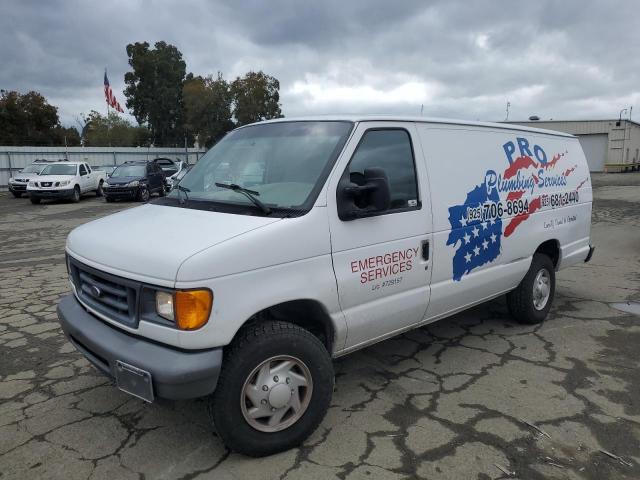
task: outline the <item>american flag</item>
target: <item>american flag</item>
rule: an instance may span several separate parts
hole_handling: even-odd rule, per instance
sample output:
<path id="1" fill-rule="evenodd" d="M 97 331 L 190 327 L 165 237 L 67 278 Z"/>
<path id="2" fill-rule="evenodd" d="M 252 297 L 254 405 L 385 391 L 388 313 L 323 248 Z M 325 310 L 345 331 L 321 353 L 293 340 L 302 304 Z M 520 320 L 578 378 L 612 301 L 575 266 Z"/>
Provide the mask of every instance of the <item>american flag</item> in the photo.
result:
<path id="1" fill-rule="evenodd" d="M 108 78 L 106 69 L 105 68 L 104 79 L 104 89 L 105 99 L 107 104 L 119 112 L 124 114 L 124 111 L 115 97 L 110 86 Z"/>
<path id="2" fill-rule="evenodd" d="M 469 221 L 467 215 L 467 209 L 479 207 L 488 202 L 499 202 L 500 200 L 497 189 L 493 188 L 491 194 L 487 194 L 486 181 L 467 194 L 464 204 L 460 205 L 455 205 L 449 208 L 449 219 L 451 230 L 446 245 L 454 245 L 455 251 L 453 259 L 453 277 L 454 281 L 460 281 L 463 275 L 478 267 L 495 260 L 500 253 L 502 233 L 502 222 L 499 217 L 495 218 Z"/>

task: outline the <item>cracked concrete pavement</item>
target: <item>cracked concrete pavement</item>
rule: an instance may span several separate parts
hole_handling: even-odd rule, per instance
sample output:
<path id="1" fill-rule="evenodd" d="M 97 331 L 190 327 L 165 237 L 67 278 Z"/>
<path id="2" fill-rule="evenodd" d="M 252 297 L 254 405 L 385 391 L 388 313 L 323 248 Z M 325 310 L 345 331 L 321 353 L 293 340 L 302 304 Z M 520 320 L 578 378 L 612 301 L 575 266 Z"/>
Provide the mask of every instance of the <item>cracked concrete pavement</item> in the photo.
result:
<path id="1" fill-rule="evenodd" d="M 393 479 L 416 478 L 441 479 L 620 479 L 640 477 L 640 317 L 614 309 L 611 302 L 640 301 L 640 174 L 594 175 L 593 240 L 597 248 L 593 261 L 558 273 L 556 302 L 547 321 L 541 326 L 520 326 L 509 320 L 503 298 L 336 360 L 336 391 L 326 419 L 302 447 L 263 459 L 251 459 L 226 451 L 210 425 L 203 400 L 146 404 L 119 391 L 66 342 L 57 322 L 55 308 L 58 298 L 69 291 L 63 253 L 66 234 L 77 225 L 135 204 L 109 204 L 89 196 L 80 203 L 47 203 L 35 206 L 0 193 L 0 479 L 67 478 L 298 479 Z"/>

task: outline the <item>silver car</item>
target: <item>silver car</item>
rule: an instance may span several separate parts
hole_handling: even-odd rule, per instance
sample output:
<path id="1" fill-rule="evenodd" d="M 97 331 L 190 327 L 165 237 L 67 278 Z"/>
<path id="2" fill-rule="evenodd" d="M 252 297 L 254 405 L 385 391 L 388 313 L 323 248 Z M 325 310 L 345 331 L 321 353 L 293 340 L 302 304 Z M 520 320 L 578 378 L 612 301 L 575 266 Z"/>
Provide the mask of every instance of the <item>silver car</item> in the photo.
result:
<path id="1" fill-rule="evenodd" d="M 42 170 L 47 166 L 47 162 L 38 162 L 27 166 L 14 176 L 9 179 L 9 189 L 15 198 L 19 198 L 26 193 L 27 187 L 29 180 L 39 175 Z"/>

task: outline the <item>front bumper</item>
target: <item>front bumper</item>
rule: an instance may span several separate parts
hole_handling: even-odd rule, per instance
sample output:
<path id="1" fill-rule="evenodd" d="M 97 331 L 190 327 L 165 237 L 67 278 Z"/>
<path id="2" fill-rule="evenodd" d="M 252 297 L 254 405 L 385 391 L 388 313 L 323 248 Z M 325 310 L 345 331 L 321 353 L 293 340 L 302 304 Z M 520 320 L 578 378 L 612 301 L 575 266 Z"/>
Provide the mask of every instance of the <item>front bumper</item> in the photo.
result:
<path id="1" fill-rule="evenodd" d="M 68 295 L 59 302 L 57 312 L 62 329 L 70 342 L 96 367 L 111 378 L 115 378 L 116 361 L 121 361 L 151 373 L 154 392 L 157 397 L 169 399 L 184 399 L 200 397 L 210 394 L 215 390 L 222 363 L 222 348 L 192 351 L 180 350 L 159 344 L 125 332 L 103 322 L 85 310 L 74 295 Z"/>
<path id="2" fill-rule="evenodd" d="M 70 198 L 74 196 L 74 189 L 72 188 L 70 189 L 62 189 L 40 190 L 26 190 L 30 197 L 37 198 L 47 199 L 58 198 Z"/>
<path id="3" fill-rule="evenodd" d="M 138 193 L 139 187 L 111 187 L 107 185 L 103 190 L 105 196 L 109 198 L 120 199 L 135 199 Z"/>
<path id="4" fill-rule="evenodd" d="M 26 193 L 27 191 L 27 184 L 13 183 L 9 183 L 9 188 L 10 192 L 21 193 Z"/>

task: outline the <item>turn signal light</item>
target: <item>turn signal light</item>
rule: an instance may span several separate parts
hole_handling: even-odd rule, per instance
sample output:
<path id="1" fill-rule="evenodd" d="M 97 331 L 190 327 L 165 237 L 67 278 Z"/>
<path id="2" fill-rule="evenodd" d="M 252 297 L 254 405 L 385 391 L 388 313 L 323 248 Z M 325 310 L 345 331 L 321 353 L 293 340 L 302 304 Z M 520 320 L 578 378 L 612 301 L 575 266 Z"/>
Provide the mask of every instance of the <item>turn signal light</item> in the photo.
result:
<path id="1" fill-rule="evenodd" d="M 176 291 L 174 308 L 175 310 L 175 320 L 179 329 L 184 330 L 194 330 L 199 328 L 206 324 L 209 318 L 212 309 L 213 295 L 211 290 L 196 290 Z"/>

